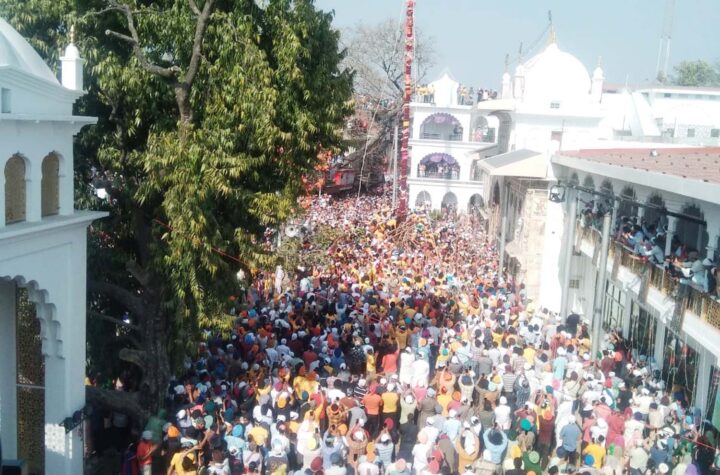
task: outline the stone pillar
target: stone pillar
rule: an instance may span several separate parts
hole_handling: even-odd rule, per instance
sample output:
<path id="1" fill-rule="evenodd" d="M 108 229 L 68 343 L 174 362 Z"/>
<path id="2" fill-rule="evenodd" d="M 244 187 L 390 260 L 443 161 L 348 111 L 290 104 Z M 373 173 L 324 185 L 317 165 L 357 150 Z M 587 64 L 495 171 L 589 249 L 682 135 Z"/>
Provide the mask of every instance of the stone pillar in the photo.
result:
<path id="1" fill-rule="evenodd" d="M 698 350 L 698 360 L 696 366 L 696 381 L 694 395 L 693 405 L 700 408 L 704 415 L 709 403 L 714 405 L 714 401 L 708 401 L 708 395 L 710 387 L 710 379 L 712 368 L 712 363 L 713 359 L 709 351 L 705 348 L 701 346 L 694 349 Z"/>
<path id="2" fill-rule="evenodd" d="M 30 162 L 29 170 L 26 170 L 26 222 L 36 222 L 42 219 L 41 213 L 42 179 L 42 157 L 28 158 Z"/>
<path id="3" fill-rule="evenodd" d="M 715 261 L 716 257 L 718 240 L 720 237 L 717 233 L 711 232 L 709 235 L 709 239 L 708 244 L 706 247 L 706 257 L 710 258 L 711 260 Z"/>
<path id="4" fill-rule="evenodd" d="M 0 361 L 0 436 L 3 450 L 2 457 L 6 459 L 13 459 L 17 457 L 17 421 L 16 364 L 16 287 L 13 281 L 0 280 L 0 348 L 2 348 L 2 357 Z M 3 221 L 4 219 L 4 207 L 3 209 Z"/>
<path id="5" fill-rule="evenodd" d="M 672 216 L 668 216 L 668 227 L 666 235 L 665 252 L 666 257 L 671 254 L 671 244 L 677 230 L 678 218 Z"/>
<path id="6" fill-rule="evenodd" d="M 564 246 L 561 267 L 564 271 L 562 275 L 560 318 L 564 319 L 568 316 L 569 294 L 569 285 L 572 272 L 572 260 L 575 237 L 575 233 L 577 218 L 577 191 L 571 188 L 567 189 L 566 197 L 568 204 L 567 224 L 563 241 Z"/>
<path id="7" fill-rule="evenodd" d="M 623 292 L 625 297 L 623 312 L 622 323 L 623 337 L 628 338 L 630 334 L 630 324 L 632 308 L 633 303 L 632 294 L 628 292 L 627 288 L 623 288 Z"/>
<path id="8" fill-rule="evenodd" d="M 659 318 L 651 314 L 651 318 L 655 318 L 656 322 L 655 335 L 655 343 L 654 352 L 655 364 L 658 369 L 662 370 L 664 366 L 664 346 L 665 340 L 666 326 L 664 322 Z"/>

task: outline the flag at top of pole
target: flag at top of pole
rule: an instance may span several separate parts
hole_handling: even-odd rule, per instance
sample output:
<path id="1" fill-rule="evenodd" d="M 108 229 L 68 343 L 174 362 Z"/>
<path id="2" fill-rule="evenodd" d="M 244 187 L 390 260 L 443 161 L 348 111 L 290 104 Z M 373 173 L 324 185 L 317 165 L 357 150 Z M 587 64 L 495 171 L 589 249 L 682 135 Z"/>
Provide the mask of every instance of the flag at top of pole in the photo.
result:
<path id="1" fill-rule="evenodd" d="M 412 96 L 412 71 L 414 40 L 414 14 L 415 0 L 407 0 L 406 5 L 406 12 L 404 70 L 404 92 L 403 97 L 400 158 L 399 199 L 397 211 L 398 220 L 402 220 L 407 216 L 408 200 L 408 190 L 407 186 L 410 124 L 410 104 Z"/>

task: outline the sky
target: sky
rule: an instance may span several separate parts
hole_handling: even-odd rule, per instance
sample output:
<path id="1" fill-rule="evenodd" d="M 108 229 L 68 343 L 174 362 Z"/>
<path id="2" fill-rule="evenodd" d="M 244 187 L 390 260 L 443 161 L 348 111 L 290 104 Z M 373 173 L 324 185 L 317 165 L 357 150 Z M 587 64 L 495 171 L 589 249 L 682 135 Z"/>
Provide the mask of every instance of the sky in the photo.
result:
<path id="1" fill-rule="evenodd" d="M 458 81 L 469 86 L 499 89 L 506 54 L 516 58 L 522 41 L 525 51 L 549 25 L 547 11 L 551 10 L 559 48 L 577 57 L 591 73 L 600 57 L 606 81 L 633 86 L 650 84 L 656 76 L 657 59 L 664 19 L 666 0 L 503 0 L 499 1 L 475 0 L 416 0 L 415 17 L 416 26 L 432 37 L 436 52 L 436 64 L 427 79 L 434 80 L 446 67 Z M 720 0 L 676 0 L 668 73 L 679 61 L 701 59 L 714 63 L 720 62 Z M 404 17 L 404 0 L 315 0 L 318 8 L 335 11 L 335 26 L 341 30 L 359 23 L 375 24 L 391 18 L 401 21 Z M 538 52 L 548 43 L 544 38 L 524 59 Z"/>

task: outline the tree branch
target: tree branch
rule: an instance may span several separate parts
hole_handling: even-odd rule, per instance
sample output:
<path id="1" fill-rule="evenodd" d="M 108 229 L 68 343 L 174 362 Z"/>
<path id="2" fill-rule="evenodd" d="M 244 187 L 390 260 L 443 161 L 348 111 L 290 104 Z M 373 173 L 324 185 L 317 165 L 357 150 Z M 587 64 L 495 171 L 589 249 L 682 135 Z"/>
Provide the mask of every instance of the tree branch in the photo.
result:
<path id="1" fill-rule="evenodd" d="M 127 271 L 135 278 L 137 282 L 145 288 L 149 287 L 150 278 L 150 274 L 140 266 L 137 262 L 133 260 L 127 261 L 125 266 Z"/>
<path id="2" fill-rule="evenodd" d="M 106 282 L 102 282 L 93 280 L 88 280 L 88 291 L 104 295 L 121 304 L 132 314 L 146 318 L 145 309 L 142 298 L 140 296 L 117 285 Z"/>
<path id="3" fill-rule="evenodd" d="M 131 417 L 133 426 L 141 429 L 145 424 L 150 415 L 150 411 L 141 404 L 138 393 L 103 389 L 91 386 L 86 386 L 86 395 L 87 403 L 97 408 L 108 409 L 125 414 Z"/>
<path id="4" fill-rule="evenodd" d="M 201 13 L 195 1 L 193 0 L 188 0 L 188 3 L 191 10 L 195 15 L 199 16 Z"/>
<path id="5" fill-rule="evenodd" d="M 198 16 L 193 44 L 193 49 L 187 72 L 184 77 L 183 81 L 188 88 L 191 86 L 198 71 L 202 55 L 202 45 L 204 37 L 214 5 L 214 0 L 206 0 L 201 13 L 198 11 Z M 191 10 L 194 4 L 195 10 L 199 9 L 193 0 L 188 0 L 191 4 Z"/>
<path id="6" fill-rule="evenodd" d="M 140 331 L 140 327 L 136 325 L 129 323 L 115 317 L 110 316 L 99 312 L 91 310 L 87 312 L 94 318 L 98 318 L 102 320 L 107 321 L 119 326 L 135 331 Z"/>
<path id="7" fill-rule="evenodd" d="M 151 73 L 164 78 L 173 78 L 180 72 L 178 68 L 174 66 L 169 68 L 156 65 L 148 60 L 141 46 L 139 36 L 135 25 L 133 12 L 127 4 L 112 1 L 111 6 L 105 10 L 122 12 L 126 18 L 128 30 L 130 34 L 129 36 L 109 29 L 105 31 L 106 35 L 114 37 L 128 43 L 132 46 L 135 57 L 137 58 L 142 68 Z"/>

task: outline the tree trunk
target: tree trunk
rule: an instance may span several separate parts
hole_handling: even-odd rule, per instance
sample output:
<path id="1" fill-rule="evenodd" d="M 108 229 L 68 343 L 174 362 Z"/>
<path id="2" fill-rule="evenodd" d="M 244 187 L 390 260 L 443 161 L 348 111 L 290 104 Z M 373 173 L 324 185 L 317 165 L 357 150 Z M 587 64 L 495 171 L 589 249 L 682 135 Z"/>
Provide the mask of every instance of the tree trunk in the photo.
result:
<path id="1" fill-rule="evenodd" d="M 140 386 L 140 403 L 151 412 L 155 413 L 164 406 L 167 387 L 170 379 L 170 366 L 168 352 L 168 326 L 169 318 L 163 311 L 150 312 L 150 318 L 142 326 L 142 343 L 145 354 L 144 363 L 142 367 L 143 375 Z"/>

